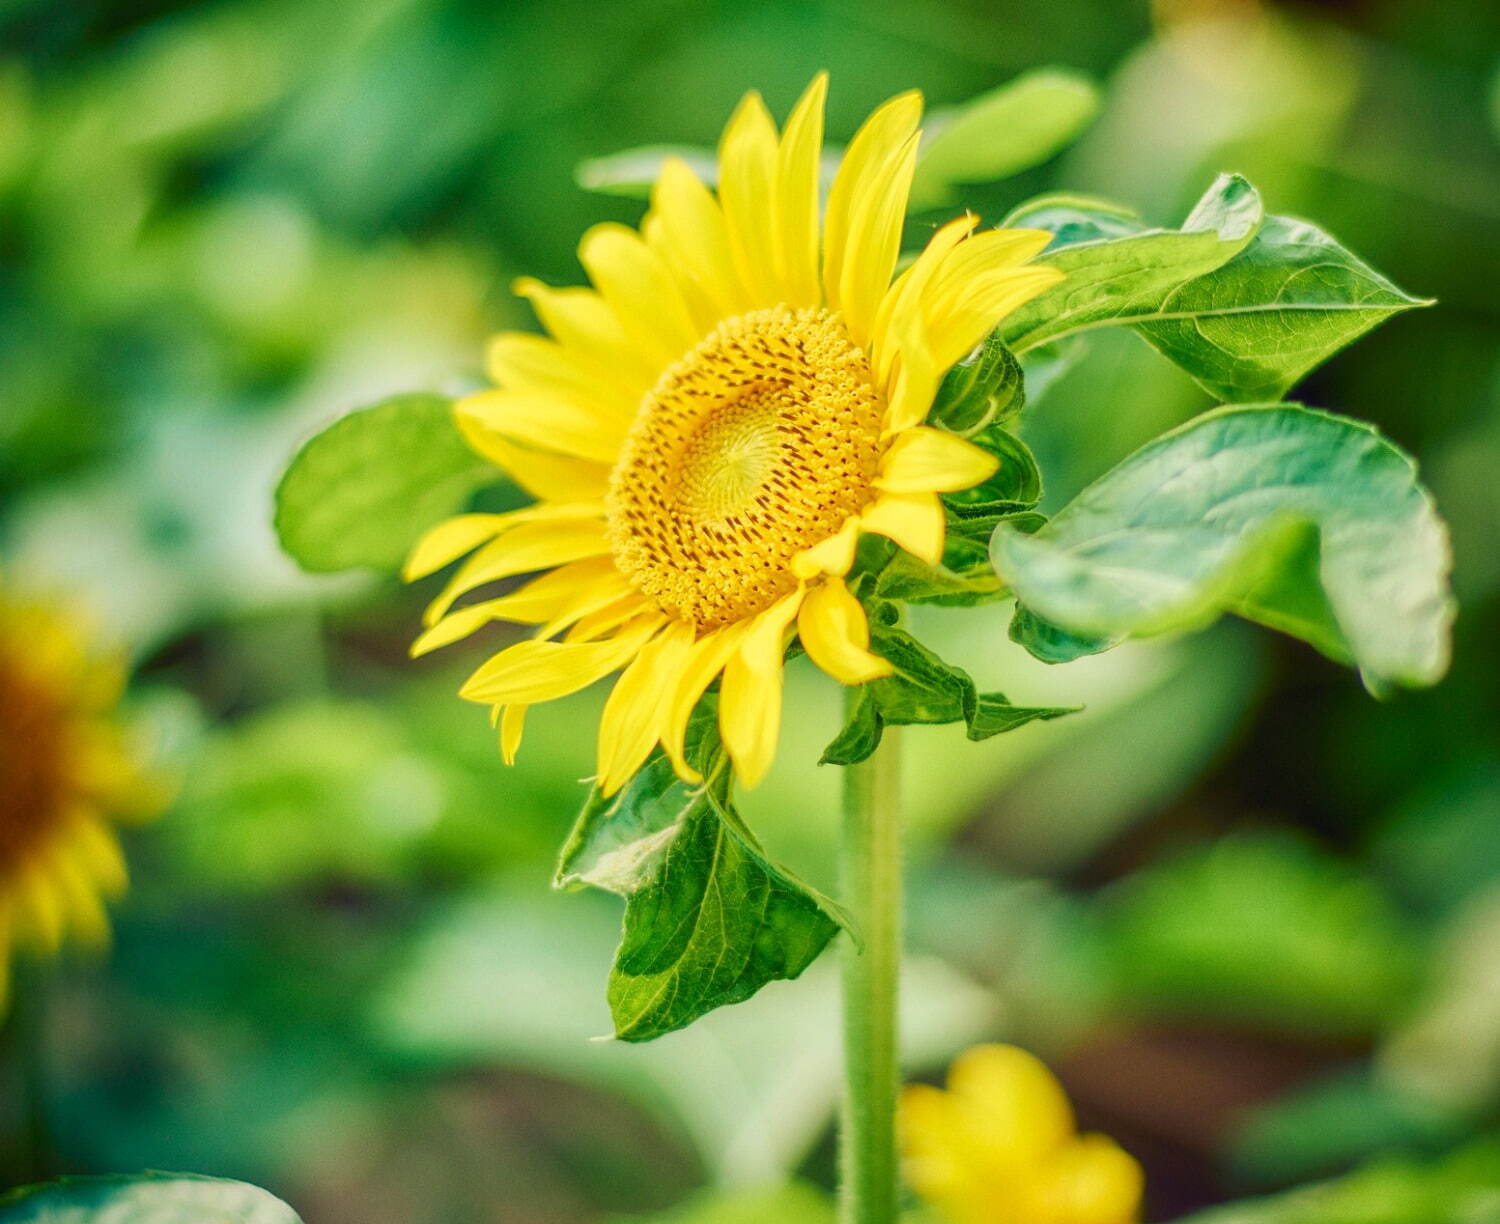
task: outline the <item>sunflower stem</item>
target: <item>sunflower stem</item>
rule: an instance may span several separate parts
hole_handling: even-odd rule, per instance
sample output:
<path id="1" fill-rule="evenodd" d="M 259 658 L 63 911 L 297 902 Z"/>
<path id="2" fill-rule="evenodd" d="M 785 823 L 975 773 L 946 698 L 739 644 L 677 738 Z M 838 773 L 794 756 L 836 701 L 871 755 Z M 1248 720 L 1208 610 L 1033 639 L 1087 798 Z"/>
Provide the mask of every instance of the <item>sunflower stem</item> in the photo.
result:
<path id="1" fill-rule="evenodd" d="M 842 893 L 864 943 L 861 949 L 848 937 L 843 942 L 843 989 L 845 1083 L 840 1132 L 841 1224 L 894 1224 L 898 1217 L 896 1111 L 899 1082 L 898 1047 L 898 996 L 902 933 L 902 887 L 899 744 L 895 728 L 886 728 L 881 746 L 868 760 L 845 769 L 841 875 Z"/>

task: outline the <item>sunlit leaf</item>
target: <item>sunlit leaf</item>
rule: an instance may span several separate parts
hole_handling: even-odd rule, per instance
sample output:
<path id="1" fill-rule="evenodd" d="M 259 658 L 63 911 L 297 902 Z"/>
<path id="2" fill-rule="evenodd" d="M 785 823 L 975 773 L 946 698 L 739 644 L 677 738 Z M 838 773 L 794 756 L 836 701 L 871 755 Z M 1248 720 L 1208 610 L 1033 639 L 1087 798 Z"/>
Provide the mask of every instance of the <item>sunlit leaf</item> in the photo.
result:
<path id="1" fill-rule="evenodd" d="M 918 211 L 951 203 L 962 184 L 994 182 L 1044 162 L 1072 143 L 1096 115 L 1100 104 L 1098 91 L 1085 75 L 1064 69 L 1050 68 L 1029 72 L 950 111 L 935 111 L 928 119 L 928 138 L 921 152 L 911 194 L 911 209 Z"/>
<path id="2" fill-rule="evenodd" d="M 478 488 L 495 480 L 497 473 L 466 446 L 453 423 L 450 400 L 437 394 L 411 392 L 345 416 L 309 440 L 292 460 L 276 491 L 275 526 L 282 546 L 306 571 L 333 572 L 360 567 L 396 571 L 423 531 L 461 507 Z"/>
<path id="3" fill-rule="evenodd" d="M 1356 664 L 1371 690 L 1434 683 L 1447 668 L 1452 607 L 1447 584 L 1450 559 L 1446 533 L 1411 459 L 1366 424 L 1293 405 L 1263 405 L 1221 409 L 1205 415 L 1142 448 L 1080 494 L 1036 533 L 1028 535 L 1002 525 L 991 542 L 995 568 L 1029 615 L 1017 624 L 1015 636 L 1042 659 L 1051 656 L 1041 621 L 1073 639 L 1094 639 L 1100 647 L 1127 637 L 1198 628 L 1226 610 L 1302 638 L 1335 660 Z"/>
<path id="4" fill-rule="evenodd" d="M 234 1224 L 301 1224 L 291 1208 L 265 1191 L 244 1183 L 200 1176 L 152 1173 L 134 1177 L 78 1178 L 15 1190 L 0 1199 L 0 1220 L 5 1224 Z"/>
<path id="5" fill-rule="evenodd" d="M 707 717 L 694 723 L 698 741 L 692 754 L 707 779 L 699 785 L 679 781 L 666 758 L 656 755 L 616 796 L 605 798 L 596 788 L 589 797 L 561 856 L 557 884 L 590 884 L 621 894 L 627 902 L 622 941 L 610 974 L 608 997 L 618 1039 L 644 1042 L 683 1027 L 716 1008 L 743 1001 L 772 980 L 798 977 L 838 930 L 835 907 L 768 860 L 732 807 L 727 762 Z"/>

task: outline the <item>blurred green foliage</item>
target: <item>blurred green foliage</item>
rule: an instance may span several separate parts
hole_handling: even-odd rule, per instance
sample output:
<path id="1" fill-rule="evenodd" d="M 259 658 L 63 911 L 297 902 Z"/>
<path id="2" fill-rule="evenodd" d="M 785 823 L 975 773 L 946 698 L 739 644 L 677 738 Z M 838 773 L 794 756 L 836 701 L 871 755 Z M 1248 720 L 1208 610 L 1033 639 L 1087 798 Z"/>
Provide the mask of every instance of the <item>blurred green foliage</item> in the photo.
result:
<path id="1" fill-rule="evenodd" d="M 521 272 L 575 282 L 574 242 L 592 221 L 639 217 L 639 200 L 578 188 L 576 167 L 640 145 L 710 146 L 739 94 L 757 86 L 780 114 L 817 69 L 831 70 L 830 138 L 843 141 L 873 104 L 910 85 L 951 108 L 1048 64 L 1080 79 L 1077 144 L 1010 179 L 943 189 L 993 222 L 1037 192 L 1065 189 L 1129 201 L 1151 225 L 1175 224 L 1218 171 L 1247 174 L 1275 214 L 1310 217 L 1433 309 L 1404 313 L 1290 394 L 1368 418 L 1419 460 L 1453 529 L 1460 617 L 1453 674 L 1437 690 L 1378 705 L 1310 650 L 1231 626 L 1050 671 L 1004 642 L 1004 615 L 922 609 L 921 630 L 983 690 L 1086 711 L 973 746 L 952 726 L 911 730 L 913 904 L 908 1063 L 920 1073 L 984 1036 L 1022 1041 L 1057 1062 L 1087 1125 L 1107 1128 L 1147 1164 L 1151 1220 L 1375 1163 L 1329 1189 L 1205 1218 L 1261 1224 L 1438 1224 L 1491 1210 L 1500 1112 L 1499 845 L 1500 465 L 1500 18 L 1485 0 L 1351 3 L 783 0 L 756 5 L 398 0 L 8 3 L 0 5 L 0 555 L 8 575 L 78 592 L 133 652 L 135 709 L 184 780 L 175 810 L 129 842 L 135 879 L 108 962 L 73 962 L 9 1026 L 0 1073 L 0 1178 L 161 1167 L 251 1179 L 322 1224 L 734 1218 L 694 1194 L 736 1185 L 742 1214 L 768 1211 L 757 1187 L 792 1172 L 827 1185 L 834 1067 L 833 983 L 817 972 L 641 1050 L 588 1042 L 609 1027 L 599 981 L 619 929 L 613 899 L 549 895 L 556 848 L 582 796 L 596 693 L 534 717 L 519 765 L 503 773 L 484 717 L 451 697 L 463 674 L 505 631 L 454 659 L 406 660 L 420 605 L 388 578 L 312 580 L 278 554 L 269 519 L 274 481 L 301 440 L 350 408 L 414 386 L 448 394 L 477 383 L 486 332 L 530 323 L 506 287 Z M 1209 405 L 1208 395 L 1134 336 L 1107 335 L 1029 389 L 1020 431 L 1042 460 L 1049 511 L 1148 438 Z M 836 776 L 795 750 L 743 805 L 755 834 L 816 887 L 829 888 Z M 793 668 L 784 744 L 823 745 L 838 728 L 838 694 Z M 817 1192 L 803 1188 L 775 1210 L 820 1219 Z"/>

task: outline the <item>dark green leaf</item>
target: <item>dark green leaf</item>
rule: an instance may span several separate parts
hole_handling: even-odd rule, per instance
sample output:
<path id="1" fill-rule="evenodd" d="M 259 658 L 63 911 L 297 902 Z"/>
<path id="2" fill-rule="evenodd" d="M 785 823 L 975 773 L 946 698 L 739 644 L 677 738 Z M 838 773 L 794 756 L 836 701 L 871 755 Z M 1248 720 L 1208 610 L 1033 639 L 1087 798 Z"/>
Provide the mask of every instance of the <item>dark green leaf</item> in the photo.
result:
<path id="1" fill-rule="evenodd" d="M 301 1224 L 292 1209 L 265 1191 L 241 1182 L 189 1175 L 151 1173 L 132 1177 L 75 1178 L 15 1190 L 0 1198 L 0 1224 Z"/>
<path id="2" fill-rule="evenodd" d="M 825 750 L 820 763 L 850 765 L 866 759 L 879 745 L 884 726 L 965 722 L 970 740 L 981 740 L 1033 721 L 1051 719 L 1074 711 L 1066 708 L 1015 707 L 1000 693 L 979 694 L 969 673 L 946 663 L 909 633 L 871 616 L 871 649 L 893 664 L 894 674 L 861 686 L 844 728 Z"/>
<path id="3" fill-rule="evenodd" d="M 992 333 L 975 351 L 948 372 L 940 386 L 929 414 L 929 422 L 967 436 L 993 424 L 1002 424 L 1018 416 L 1025 404 L 1025 388 L 1020 364 L 1000 340 Z"/>
<path id="4" fill-rule="evenodd" d="M 1434 683 L 1447 668 L 1452 607 L 1447 581 L 1450 559 L 1446 532 L 1410 458 L 1362 422 L 1285 404 L 1226 408 L 1204 415 L 1144 447 L 1092 485 L 1032 536 L 1001 525 L 991 544 L 996 569 L 1028 613 L 1075 638 L 1111 640 L 1200 627 L 1227 610 L 1300 637 L 1335 659 L 1356 663 L 1371 689 Z M 1038 630 L 1024 625 L 1017 635 L 1029 648 L 1043 639 Z"/>
<path id="5" fill-rule="evenodd" d="M 657 754 L 617 795 L 607 799 L 594 789 L 564 849 L 556 878 L 559 885 L 589 883 L 626 897 L 623 937 L 609 979 L 608 996 L 617 1038 L 631 1042 L 648 1041 L 689 1024 L 713 1009 L 746 1000 L 769 981 L 797 977 L 819 954 L 837 929 L 837 908 L 768 860 L 730 803 L 728 766 L 712 729 L 712 710 L 695 720 L 691 756 L 708 780 L 696 786 L 678 781 L 666 759 Z"/>
<path id="6" fill-rule="evenodd" d="M 1220 267 L 1246 247 L 1262 223 L 1263 211 L 1259 195 L 1243 177 L 1224 175 L 1211 186 L 1179 230 L 1136 230 L 1128 214 L 1087 207 L 1075 200 L 1065 207 L 1054 200 L 1044 209 L 1018 211 L 1012 223 L 1032 226 L 1048 219 L 1070 237 L 1038 260 L 1061 269 L 1067 278 L 1020 309 L 1001 326 L 1000 336 L 1018 356 L 1035 346 L 1087 328 L 1127 323 L 1159 313 L 1172 293 L 1190 281 Z"/>
<path id="7" fill-rule="evenodd" d="M 950 532 L 947 539 L 942 564 L 931 567 L 903 550 L 896 551 L 880 571 L 876 580 L 875 593 L 881 598 L 904 603 L 926 603 L 947 606 L 970 606 L 1001 598 L 1004 592 L 991 563 L 985 541 Z"/>
<path id="8" fill-rule="evenodd" d="M 1137 323 L 1137 330 L 1155 347 L 1194 377 L 1210 393 L 1230 403 L 1276 398 L 1317 365 L 1395 313 L 1428 303 L 1406 294 L 1319 229 L 1307 223 L 1274 216 L 1267 219 L 1251 244 L 1224 266 L 1185 285 L 1162 302 L 1159 314 Z"/>
<path id="9" fill-rule="evenodd" d="M 1042 482 L 1040 469 L 1029 447 L 1017 436 L 998 425 L 992 425 L 968 437 L 969 441 L 987 451 L 998 460 L 999 465 L 995 473 L 981 484 L 962 492 L 945 495 L 944 501 L 951 515 L 961 518 L 1008 515 L 1032 509 L 1042 498 Z"/>
<path id="10" fill-rule="evenodd" d="M 469 449 L 453 423 L 450 400 L 434 393 L 412 393 L 394 397 L 340 419 L 303 445 L 285 472 L 276 491 L 275 526 L 283 549 L 307 571 L 328 573 L 359 567 L 396 571 L 422 532 L 459 509 L 478 488 L 495 480 L 497 472 Z"/>
<path id="11" fill-rule="evenodd" d="M 1074 141 L 1099 110 L 1099 94 L 1090 80 L 1077 72 L 1053 68 L 1032 71 L 953 110 L 934 112 L 928 119 L 928 138 L 921 152 L 912 189 L 910 207 L 914 212 L 951 203 L 960 184 L 994 182 L 1046 161 Z"/>

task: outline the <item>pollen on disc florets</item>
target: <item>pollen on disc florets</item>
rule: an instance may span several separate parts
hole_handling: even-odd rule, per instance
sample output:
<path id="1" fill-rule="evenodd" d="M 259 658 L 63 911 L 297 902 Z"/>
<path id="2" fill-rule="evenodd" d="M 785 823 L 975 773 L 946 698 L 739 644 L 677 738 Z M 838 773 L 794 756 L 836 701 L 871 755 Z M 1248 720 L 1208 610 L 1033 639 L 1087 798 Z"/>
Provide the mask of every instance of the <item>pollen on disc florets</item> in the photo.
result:
<path id="1" fill-rule="evenodd" d="M 866 356 L 851 340 L 839 315 L 825 310 L 775 307 L 728 319 L 663 375 L 645 398 L 613 472 L 606 499 L 609 539 L 617 567 L 668 614 L 707 630 L 756 614 L 795 588 L 792 556 L 833 534 L 868 502 L 879 459 L 883 402 L 874 388 Z"/>
<path id="2" fill-rule="evenodd" d="M 6 797 L 0 803 L 0 878 L 16 871 L 37 842 L 66 817 L 67 781 L 64 767 L 66 726 L 69 712 L 61 695 L 52 691 L 25 661 L 0 648 L 0 789 Z"/>

